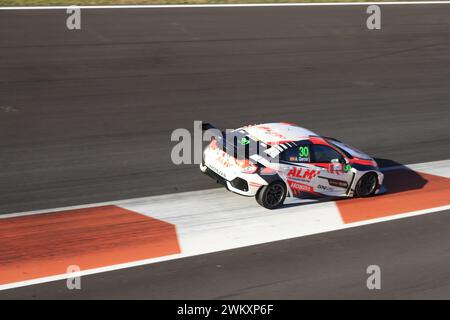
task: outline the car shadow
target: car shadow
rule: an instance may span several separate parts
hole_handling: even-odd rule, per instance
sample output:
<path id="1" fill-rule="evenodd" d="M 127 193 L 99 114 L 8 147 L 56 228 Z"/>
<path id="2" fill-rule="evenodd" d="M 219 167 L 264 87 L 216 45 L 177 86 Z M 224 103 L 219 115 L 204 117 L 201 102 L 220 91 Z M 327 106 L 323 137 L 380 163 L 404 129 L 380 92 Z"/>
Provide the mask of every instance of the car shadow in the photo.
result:
<path id="1" fill-rule="evenodd" d="M 375 158 L 376 161 L 384 174 L 383 188 L 385 192 L 374 196 L 377 197 L 382 196 L 385 194 L 395 194 L 413 190 L 422 189 L 429 181 L 425 179 L 420 174 L 404 165 L 393 160 L 380 158 Z M 280 208 L 287 208 L 297 206 L 301 206 L 324 202 L 335 201 L 343 201 L 352 199 L 353 198 L 339 197 L 323 197 L 321 198 L 307 197 L 301 199 L 311 199 L 315 202 L 310 202 L 300 203 L 296 202 L 292 203 L 287 203 Z"/>
<path id="2" fill-rule="evenodd" d="M 392 194 L 395 193 L 399 193 L 412 190 L 422 189 L 429 181 L 425 179 L 420 174 L 413 170 L 400 163 L 388 159 L 376 158 L 378 164 L 384 174 L 384 179 L 383 186 L 387 189 L 386 193 Z"/>

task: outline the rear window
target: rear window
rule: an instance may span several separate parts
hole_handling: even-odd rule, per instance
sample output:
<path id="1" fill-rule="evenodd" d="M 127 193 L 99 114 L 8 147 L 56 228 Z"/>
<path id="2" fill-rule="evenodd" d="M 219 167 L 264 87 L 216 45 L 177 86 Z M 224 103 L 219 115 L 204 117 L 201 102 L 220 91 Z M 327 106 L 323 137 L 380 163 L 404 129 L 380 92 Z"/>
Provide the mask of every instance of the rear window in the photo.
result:
<path id="1" fill-rule="evenodd" d="M 334 160 L 337 159 L 341 163 L 343 159 L 342 155 L 333 149 L 327 146 L 323 145 L 314 145 L 313 148 L 314 162 L 321 163 L 331 163 L 333 159 Z"/>

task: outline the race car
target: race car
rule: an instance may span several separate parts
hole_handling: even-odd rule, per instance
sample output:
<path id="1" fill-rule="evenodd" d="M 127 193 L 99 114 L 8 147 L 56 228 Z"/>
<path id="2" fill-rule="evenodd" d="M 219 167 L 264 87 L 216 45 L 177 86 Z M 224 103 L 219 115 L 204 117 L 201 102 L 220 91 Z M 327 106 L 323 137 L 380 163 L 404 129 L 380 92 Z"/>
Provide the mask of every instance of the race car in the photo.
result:
<path id="1" fill-rule="evenodd" d="M 246 196 L 254 196 L 259 204 L 268 209 L 274 209 L 282 206 L 287 197 L 305 198 L 330 197 L 366 197 L 380 193 L 384 177 L 375 160 L 366 154 L 336 139 L 322 136 L 291 123 L 280 122 L 249 125 L 233 130 L 221 131 L 210 124 L 205 123 L 202 127 L 203 131 L 213 130 L 213 134 L 210 142 L 203 152 L 203 159 L 200 165 L 200 170 L 218 182 L 223 184 L 229 191 Z"/>

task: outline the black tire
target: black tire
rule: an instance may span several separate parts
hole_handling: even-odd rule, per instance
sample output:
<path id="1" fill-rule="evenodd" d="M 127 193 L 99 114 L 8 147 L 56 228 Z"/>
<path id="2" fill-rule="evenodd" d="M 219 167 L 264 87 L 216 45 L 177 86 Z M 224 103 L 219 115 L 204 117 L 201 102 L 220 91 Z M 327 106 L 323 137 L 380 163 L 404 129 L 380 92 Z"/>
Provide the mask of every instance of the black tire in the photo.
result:
<path id="1" fill-rule="evenodd" d="M 275 181 L 267 185 L 262 187 L 259 191 L 256 196 L 256 201 L 262 206 L 268 209 L 274 209 L 282 206 L 287 194 L 287 189 L 285 183 L 281 181 Z"/>
<path id="2" fill-rule="evenodd" d="M 372 172 L 373 173 L 368 173 L 362 176 L 359 180 L 357 184 L 355 189 L 355 193 L 357 197 L 367 197 L 372 196 L 375 192 L 377 188 L 378 184 L 378 178 L 377 174 Z"/>

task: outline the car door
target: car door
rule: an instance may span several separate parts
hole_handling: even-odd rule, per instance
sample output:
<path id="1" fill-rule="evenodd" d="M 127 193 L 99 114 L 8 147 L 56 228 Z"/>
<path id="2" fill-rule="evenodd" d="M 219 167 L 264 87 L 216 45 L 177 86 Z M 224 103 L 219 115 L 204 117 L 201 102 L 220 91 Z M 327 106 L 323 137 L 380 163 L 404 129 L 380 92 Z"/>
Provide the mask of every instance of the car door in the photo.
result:
<path id="1" fill-rule="evenodd" d="M 339 196 L 346 195 L 353 179 L 354 175 L 344 155 L 335 149 L 329 146 L 320 144 L 315 144 L 310 147 L 311 151 L 311 162 L 320 172 L 314 181 L 315 185 L 313 185 L 315 191 L 319 193 L 331 196 Z"/>
<path id="2" fill-rule="evenodd" d="M 300 143 L 285 150 L 280 155 L 279 164 L 280 166 L 279 173 L 285 181 L 292 196 L 299 197 L 303 196 L 305 194 L 316 194 L 314 187 L 317 183 L 316 181 L 321 170 L 321 169 L 313 164 L 311 160 L 311 147 L 312 145 L 309 141 L 304 143 Z"/>

